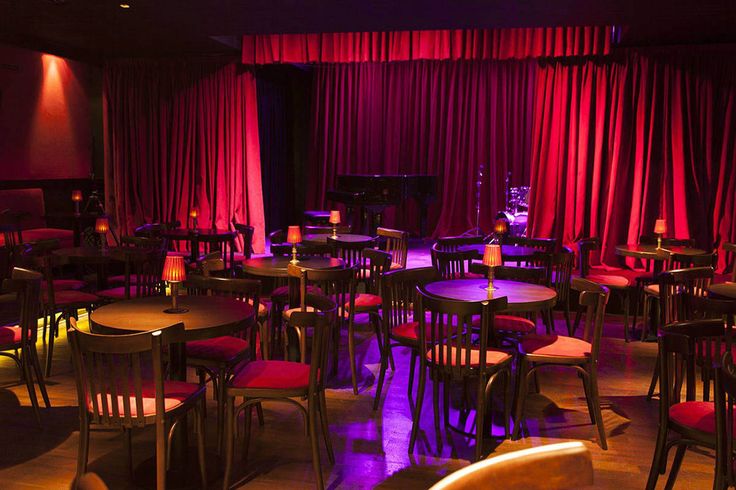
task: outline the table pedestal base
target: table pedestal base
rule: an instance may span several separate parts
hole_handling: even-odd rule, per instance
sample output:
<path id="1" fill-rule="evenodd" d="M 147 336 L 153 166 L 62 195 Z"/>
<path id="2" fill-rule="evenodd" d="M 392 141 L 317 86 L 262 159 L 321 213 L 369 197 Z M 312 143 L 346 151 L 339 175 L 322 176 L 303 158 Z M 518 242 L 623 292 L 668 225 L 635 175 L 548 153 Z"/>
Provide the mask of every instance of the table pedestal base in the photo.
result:
<path id="1" fill-rule="evenodd" d="M 166 489 L 201 489 L 201 483 L 200 472 L 196 446 L 187 450 L 185 454 L 186 458 L 178 461 L 172 456 L 170 468 L 166 476 Z M 135 468 L 133 478 L 136 485 L 146 489 L 156 489 L 156 461 L 155 456 L 146 460 Z M 222 464 L 220 458 L 213 453 L 205 452 L 208 486 L 221 478 L 222 474 Z"/>

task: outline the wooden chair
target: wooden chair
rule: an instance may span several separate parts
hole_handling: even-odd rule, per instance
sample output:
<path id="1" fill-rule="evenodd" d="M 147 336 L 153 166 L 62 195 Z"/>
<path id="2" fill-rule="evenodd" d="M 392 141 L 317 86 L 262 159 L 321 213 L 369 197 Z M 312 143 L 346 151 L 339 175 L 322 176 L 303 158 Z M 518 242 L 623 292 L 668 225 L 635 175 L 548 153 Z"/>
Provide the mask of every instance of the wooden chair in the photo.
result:
<path id="1" fill-rule="evenodd" d="M 205 385 L 209 376 L 218 405 L 217 416 L 217 434 L 218 448 L 222 448 L 224 423 L 225 385 L 232 376 L 237 365 L 247 359 L 256 360 L 258 352 L 258 338 L 251 324 L 242 324 L 240 329 L 233 331 L 231 335 L 187 342 L 186 347 L 187 364 L 195 368 L 201 385 Z M 228 297 L 251 304 L 260 314 L 262 305 L 260 303 L 261 284 L 259 280 L 196 276 L 192 274 L 185 283 L 189 295 L 222 296 Z M 265 328 L 260 331 L 260 339 L 263 343 L 263 349 L 267 349 L 268 340 Z"/>
<path id="2" fill-rule="evenodd" d="M 437 242 L 431 248 L 432 265 L 437 269 L 442 280 L 469 278 L 483 278 L 484 276 L 476 272 L 470 272 L 470 265 L 476 256 L 475 251 L 443 251 Z"/>
<path id="3" fill-rule="evenodd" d="M 663 272 L 657 278 L 657 291 L 659 295 L 659 304 L 660 308 L 659 325 L 665 325 L 675 322 L 687 321 L 694 318 L 692 297 L 706 295 L 714 274 L 713 267 L 696 268 L 675 270 Z M 657 385 L 659 372 L 655 364 L 646 400 L 651 400 Z M 645 309 L 645 315 L 649 310 Z"/>
<path id="4" fill-rule="evenodd" d="M 323 235 L 328 234 L 332 234 L 334 228 L 330 225 L 305 225 L 303 228 L 305 235 L 310 234 L 318 234 Z M 340 225 L 336 227 L 337 234 L 350 234 L 352 229 L 351 225 Z"/>
<path id="5" fill-rule="evenodd" d="M 522 246 L 534 249 L 540 252 L 550 254 L 555 252 L 557 245 L 556 239 L 552 238 L 536 238 L 516 236 L 508 235 L 504 235 L 502 241 L 502 245 L 511 245 Z"/>
<path id="6" fill-rule="evenodd" d="M 377 383 L 373 409 L 377 410 L 380 403 L 383 385 L 391 356 L 391 348 L 399 346 L 411 349 L 411 359 L 407 392 L 411 407 L 414 407 L 412 391 L 417 359 L 424 353 L 419 350 L 418 315 L 417 286 L 422 286 L 439 278 L 436 268 L 430 267 L 413 269 L 398 269 L 384 273 L 382 288 L 382 320 L 383 340 L 380 371 Z"/>
<path id="7" fill-rule="evenodd" d="M 720 490 L 736 486 L 736 482 L 734 442 L 734 406 L 736 399 L 736 374 L 734 368 L 732 354 L 728 350 L 722 359 L 720 366 L 715 369 L 715 398 L 716 458 L 715 480 L 713 488 Z"/>
<path id="8" fill-rule="evenodd" d="M 164 287 L 161 277 L 163 270 L 164 257 L 163 250 L 159 247 L 152 248 L 122 247 L 110 252 L 112 256 L 124 263 L 124 285 L 97 291 L 97 296 L 109 302 L 161 295 L 165 293 Z"/>
<path id="9" fill-rule="evenodd" d="M 311 311 L 296 310 L 290 314 L 289 325 L 305 332 L 312 331 L 311 358 L 309 363 L 275 360 L 257 360 L 246 364 L 226 386 L 227 418 L 226 435 L 226 460 L 223 488 L 228 490 L 232 473 L 235 432 L 235 425 L 239 412 L 245 410 L 245 439 L 243 449 L 243 459 L 247 460 L 253 405 L 270 401 L 288 402 L 298 407 L 305 417 L 311 444 L 313 465 L 319 489 L 325 488 L 320 461 L 317 419 L 319 413 L 322 432 L 330 463 L 334 465 L 334 453 L 331 445 L 324 393 L 327 355 L 331 332 L 337 320 L 337 304 L 327 297 L 310 295 L 306 298 L 305 305 L 311 307 Z M 234 400 L 242 396 L 243 402 L 236 407 Z M 306 398 L 306 408 L 299 402 Z"/>
<path id="10" fill-rule="evenodd" d="M 156 489 L 163 490 L 166 486 L 166 473 L 168 465 L 168 449 L 171 432 L 184 415 L 193 409 L 196 413 L 196 427 L 201 481 L 202 489 L 207 487 L 205 460 L 205 387 L 197 384 L 164 380 L 164 370 L 163 347 L 182 340 L 184 327 L 181 323 L 155 331 L 124 335 L 97 335 L 76 329 L 76 320 L 70 319 L 68 335 L 72 351 L 80 414 L 80 438 L 77 471 L 78 478 L 86 473 L 88 456 L 90 424 L 121 430 L 126 433 L 126 440 L 129 471 L 133 469 L 131 441 L 131 430 L 152 425 L 156 426 Z M 152 378 L 144 378 L 142 373 L 152 373 Z"/>
<path id="11" fill-rule="evenodd" d="M 51 407 L 39 361 L 36 345 L 41 304 L 41 293 L 42 275 L 34 271 L 18 268 L 14 268 L 9 279 L 4 279 L 2 291 L 16 293 L 16 302 L 19 310 L 17 325 L 0 326 L 0 356 L 10 357 L 16 364 L 26 385 L 37 423 L 41 427 L 41 415 L 33 375 L 35 375 L 46 409 Z"/>
<path id="12" fill-rule="evenodd" d="M 199 235 L 198 239 L 200 244 L 204 245 L 206 254 L 217 251 L 221 253 L 225 264 L 225 269 L 230 271 L 230 276 L 232 276 L 235 257 L 235 242 L 238 232 L 230 232 L 224 235 L 215 236 Z"/>
<path id="13" fill-rule="evenodd" d="M 419 287 L 418 306 L 419 326 L 419 348 L 426 351 L 420 357 L 419 384 L 408 453 L 413 451 L 418 432 L 428 367 L 433 384 L 434 422 L 438 448 L 441 444 L 440 419 L 439 410 L 440 385 L 443 385 L 443 407 L 445 426 L 449 428 L 450 389 L 449 384 L 455 381 L 465 382 L 477 379 L 476 422 L 475 434 L 468 436 L 476 438 L 475 459 L 479 460 L 483 454 L 483 441 L 487 427 L 485 421 L 486 404 L 494 384 L 500 375 L 504 382 L 504 419 L 505 437 L 508 437 L 512 355 L 505 351 L 492 348 L 494 315 L 507 307 L 507 298 L 503 297 L 480 302 L 454 301 L 433 297 Z M 472 318 L 481 317 L 480 328 L 474 328 Z"/>
<path id="14" fill-rule="evenodd" d="M 572 336 L 574 334 L 570 317 L 570 288 L 574 263 L 574 253 L 567 247 L 563 247 L 561 252 L 552 254 L 550 264 L 551 268 L 550 279 L 550 285 L 557 291 L 557 305 L 562 307 L 567 328 L 568 335 Z"/>
<path id="15" fill-rule="evenodd" d="M 356 265 L 360 266 L 363 261 L 363 250 L 375 248 L 376 242 L 376 238 L 352 242 L 341 241 L 330 236 L 327 236 L 327 243 L 331 249 L 333 257 L 342 259 L 344 262 L 346 267 L 352 267 Z"/>
<path id="16" fill-rule="evenodd" d="M 519 344 L 520 357 L 517 372 L 517 411 L 515 419 L 514 439 L 518 439 L 520 435 L 530 377 L 540 368 L 548 366 L 566 366 L 577 370 L 582 379 L 591 421 L 598 428 L 599 444 L 603 450 L 607 449 L 607 444 L 599 400 L 597 376 L 599 351 L 606 305 L 610 291 L 605 287 L 585 279 L 577 278 L 572 281 L 572 288 L 580 293 L 580 304 L 586 308 L 585 322 L 583 339 L 568 336 L 548 335 L 526 335 Z"/>
<path id="17" fill-rule="evenodd" d="M 594 475 L 591 453 L 581 442 L 565 442 L 567 443 L 552 444 L 516 451 L 492 457 L 470 465 L 447 476 L 429 489 L 432 490 L 467 490 L 483 488 L 500 488 L 534 490 L 560 490 L 575 489 L 593 485 Z"/>
<path id="18" fill-rule="evenodd" d="M 121 254 L 117 257 L 123 257 L 126 251 L 134 251 L 136 250 L 143 251 L 157 252 L 162 256 L 162 261 L 166 254 L 166 247 L 164 239 L 160 237 L 136 236 L 120 236 L 120 246 L 122 251 L 116 251 L 115 254 Z M 126 280 L 136 281 L 138 277 L 134 274 L 127 275 L 124 273 L 107 277 L 108 284 L 121 284 L 126 285 Z M 135 285 L 134 281 L 131 285 Z"/>
<path id="19" fill-rule="evenodd" d="M 235 252 L 233 256 L 233 264 L 237 264 L 251 258 L 253 253 L 253 239 L 255 230 L 253 226 L 237 223 L 234 217 L 232 223 L 234 228 L 242 243 L 240 252 Z"/>
<path id="20" fill-rule="evenodd" d="M 434 248 L 439 251 L 450 252 L 458 251 L 460 247 L 470 245 L 476 245 L 485 243 L 485 237 L 481 236 L 457 236 L 453 237 L 439 237 L 433 247 Z"/>
<path id="21" fill-rule="evenodd" d="M 409 232 L 386 228 L 378 227 L 376 231 L 378 237 L 381 242 L 381 249 L 391 254 L 391 270 L 406 268 L 408 250 Z"/>
<path id="22" fill-rule="evenodd" d="M 695 373 L 697 357 L 703 356 L 703 362 L 714 362 L 725 349 L 725 331 L 722 323 L 717 320 L 698 320 L 691 322 L 680 322 L 667 325 L 658 335 L 660 393 L 659 426 L 654 455 L 646 487 L 649 490 L 654 490 L 660 474 L 665 474 L 668 453 L 671 448 L 678 447 L 665 488 L 672 488 L 677 477 L 687 447 L 699 446 L 711 449 L 716 448 L 716 435 L 715 406 L 713 402 L 696 400 L 697 384 Z M 707 349 L 698 348 L 704 343 L 714 347 Z M 685 401 L 681 401 L 683 385 L 685 389 Z M 670 433 L 677 436 L 669 440 Z"/>

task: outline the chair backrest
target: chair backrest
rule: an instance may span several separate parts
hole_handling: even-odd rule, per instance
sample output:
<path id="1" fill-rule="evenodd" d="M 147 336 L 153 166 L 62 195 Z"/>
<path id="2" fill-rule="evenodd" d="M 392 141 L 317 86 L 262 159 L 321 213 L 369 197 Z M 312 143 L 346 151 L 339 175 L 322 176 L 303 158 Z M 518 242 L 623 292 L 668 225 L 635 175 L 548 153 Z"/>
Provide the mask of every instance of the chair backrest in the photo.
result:
<path id="1" fill-rule="evenodd" d="M 164 260 L 161 249 L 156 248 L 152 249 L 131 247 L 121 247 L 112 251 L 112 256 L 124 263 L 124 287 L 125 299 L 153 296 L 164 294 L 164 288 L 161 280 Z"/>
<path id="2" fill-rule="evenodd" d="M 501 242 L 505 245 L 513 245 L 522 246 L 534 249 L 544 253 L 551 253 L 555 252 L 557 241 L 553 238 L 536 238 L 516 236 L 508 235 L 504 235 Z"/>
<path id="3" fill-rule="evenodd" d="M 14 267 L 11 273 L 11 278 L 3 281 L 2 287 L 4 291 L 12 292 L 16 292 L 16 302 L 19 309 L 18 322 L 21 332 L 21 339 L 19 344 L 22 350 L 29 344 L 35 344 L 37 339 L 38 323 L 38 319 L 40 315 L 41 291 L 43 276 L 38 272 L 22 268 Z"/>
<path id="4" fill-rule="evenodd" d="M 381 240 L 381 249 L 391 254 L 391 259 L 393 264 L 396 264 L 402 268 L 405 268 L 408 254 L 408 250 L 409 232 L 386 228 L 378 227 L 376 231 L 377 235 Z"/>
<path id="5" fill-rule="evenodd" d="M 433 249 L 440 251 L 450 252 L 459 250 L 460 247 L 468 245 L 474 245 L 483 244 L 486 238 L 482 236 L 456 236 L 454 237 L 439 237 L 433 247 Z"/>
<path id="6" fill-rule="evenodd" d="M 502 266 L 498 266 L 494 268 L 494 277 L 497 279 L 517 281 L 533 284 L 543 285 L 547 283 L 547 269 L 540 267 L 524 267 Z M 487 266 L 480 266 L 483 267 L 487 269 Z"/>
<path id="7" fill-rule="evenodd" d="M 324 380 L 327 370 L 328 349 L 333 328 L 337 328 L 338 307 L 333 299 L 320 295 L 306 294 L 305 299 L 305 306 L 311 307 L 313 311 L 294 311 L 289 318 L 289 324 L 293 327 L 313 331 L 312 335 L 309 383 L 309 389 L 310 395 L 325 385 Z"/>
<path id="8" fill-rule="evenodd" d="M 550 284 L 556 290 L 559 304 L 568 300 L 571 282 L 572 272 L 574 265 L 574 253 L 567 247 L 562 247 L 561 251 L 551 255 L 550 268 L 551 266 L 550 279 Z"/>
<path id="9" fill-rule="evenodd" d="M 163 424 L 164 409 L 164 370 L 163 347 L 183 339 L 184 325 L 180 323 L 159 330 L 125 335 L 101 335 L 85 332 L 76 328 L 76 322 L 72 317 L 68 330 L 68 336 L 71 346 L 81 418 L 91 423 L 115 427 L 142 427 L 153 422 Z M 150 407 L 144 407 L 144 392 L 147 398 L 155 397 L 155 415 L 150 415 Z M 152 373 L 152 379 L 146 380 L 143 373 Z"/>
<path id="10" fill-rule="evenodd" d="M 346 267 L 352 267 L 355 265 L 360 265 L 362 261 L 363 249 L 371 249 L 375 247 L 376 242 L 376 238 L 352 242 L 347 242 L 328 236 L 327 238 L 327 242 L 331 249 L 333 257 L 342 259 L 345 263 Z"/>
<path id="11" fill-rule="evenodd" d="M 439 279 L 438 271 L 433 267 L 426 267 L 413 269 L 397 269 L 384 274 L 382 289 L 382 312 L 381 316 L 385 333 L 391 332 L 396 326 L 409 322 L 418 317 L 417 285 L 422 287 L 428 283 Z"/>
<path id="12" fill-rule="evenodd" d="M 255 230 L 253 226 L 237 223 L 233 217 L 232 223 L 235 230 L 239 235 L 242 242 L 241 249 L 244 256 L 247 259 L 251 258 L 253 252 L 253 248 L 252 244 Z"/>
<path id="13" fill-rule="evenodd" d="M 670 255 L 667 265 L 667 269 L 680 269 L 698 267 L 715 267 L 716 265 L 717 257 L 715 253 L 710 253 L 698 255 L 693 255 L 674 253 Z"/>
<path id="14" fill-rule="evenodd" d="M 228 232 L 228 233 L 210 236 L 199 234 L 199 242 L 205 245 L 208 254 L 218 250 L 222 255 L 226 270 L 231 270 L 234 261 L 235 243 L 237 232 Z"/>
<path id="15" fill-rule="evenodd" d="M 299 304 L 302 311 L 306 311 L 308 306 L 306 302 L 307 294 L 307 285 L 312 284 L 317 286 L 324 295 L 334 300 L 338 309 L 338 323 L 348 319 L 347 313 L 355 311 L 356 267 L 351 267 L 340 269 L 307 269 L 295 264 L 289 263 L 287 269 L 288 274 L 293 279 L 289 285 L 289 304 L 292 309 Z"/>
<path id="16" fill-rule="evenodd" d="M 319 225 L 303 225 L 304 234 L 332 234 L 333 230 L 333 226 Z M 338 234 L 349 234 L 352 229 L 350 225 L 340 225 L 335 228 Z"/>
<path id="17" fill-rule="evenodd" d="M 579 304 L 585 308 L 585 322 L 582 338 L 592 345 L 591 356 L 596 363 L 600 348 L 600 343 L 603 329 L 605 312 L 607 303 L 610 296 L 610 291 L 606 287 L 583 278 L 576 278 L 572 280 L 571 288 L 579 293 Z"/>
<path id="18" fill-rule="evenodd" d="M 298 257 L 314 256 L 331 257 L 332 255 L 332 248 L 326 243 L 301 243 L 296 245 Z M 271 254 L 275 256 L 292 256 L 292 245 L 287 243 L 283 244 L 272 244 L 270 248 Z"/>
<path id="19" fill-rule="evenodd" d="M 286 234 L 284 230 L 279 229 L 271 232 L 268 236 L 271 247 L 275 244 L 282 244 L 286 242 Z"/>
<path id="20" fill-rule="evenodd" d="M 206 277 L 215 276 L 221 276 L 225 270 L 225 263 L 220 252 L 216 251 L 207 254 L 200 260 L 199 265 L 202 275 Z"/>
<path id="21" fill-rule="evenodd" d="M 580 276 L 584 278 L 589 274 L 591 263 L 591 254 L 594 252 L 599 252 L 601 248 L 601 243 L 599 238 L 595 237 L 587 237 L 581 239 L 577 242 L 579 253 L 579 268 Z"/>
<path id="22" fill-rule="evenodd" d="M 693 318 L 693 307 L 691 299 L 694 296 L 705 296 L 713 279 L 714 271 L 712 267 L 698 267 L 700 268 L 680 269 L 663 272 L 657 277 L 659 291 L 661 324 L 666 325 L 673 322 L 689 320 Z"/>
<path id="23" fill-rule="evenodd" d="M 467 490 L 485 488 L 501 488 L 535 490 L 564 490 L 594 485 L 594 474 L 591 453 L 581 442 L 568 442 L 541 446 L 512 452 L 492 457 L 465 467 L 447 476 L 429 489 L 432 490 Z"/>
<path id="24" fill-rule="evenodd" d="M 391 255 L 387 252 L 375 249 L 364 249 L 362 253 L 362 262 L 361 266 L 358 270 L 359 280 L 365 284 L 366 292 L 373 294 L 380 295 L 383 275 L 390 270 L 391 260 Z"/>
<path id="25" fill-rule="evenodd" d="M 716 370 L 715 379 L 715 397 L 716 435 L 716 468 L 717 478 L 721 476 L 726 484 L 723 488 L 736 486 L 736 470 L 734 454 L 734 406 L 736 402 L 736 374 L 734 370 L 733 360 L 730 351 L 726 351 L 722 359 L 721 364 Z"/>
<path id="26" fill-rule="evenodd" d="M 430 350 L 429 361 L 442 371 L 456 378 L 487 368 L 487 350 L 493 343 L 493 339 L 489 338 L 493 333 L 494 318 L 496 313 L 506 308 L 508 302 L 506 297 L 490 299 L 480 302 L 455 301 L 430 295 L 421 286 L 417 286 L 418 293 L 419 337 L 420 352 L 424 345 Z M 479 349 L 479 359 L 477 364 L 470 362 L 473 349 Z M 481 317 L 479 330 L 473 329 L 473 317 Z"/>
<path id="27" fill-rule="evenodd" d="M 441 250 L 439 245 L 436 242 L 431 249 L 432 264 L 438 271 L 442 279 L 455 279 L 464 278 L 469 270 L 470 265 L 472 261 L 476 256 L 476 252 L 471 250 L 469 251 L 447 251 Z"/>
<path id="28" fill-rule="evenodd" d="M 685 238 L 662 238 L 662 247 L 688 247 L 695 248 L 695 240 L 691 238 L 683 239 Z"/>

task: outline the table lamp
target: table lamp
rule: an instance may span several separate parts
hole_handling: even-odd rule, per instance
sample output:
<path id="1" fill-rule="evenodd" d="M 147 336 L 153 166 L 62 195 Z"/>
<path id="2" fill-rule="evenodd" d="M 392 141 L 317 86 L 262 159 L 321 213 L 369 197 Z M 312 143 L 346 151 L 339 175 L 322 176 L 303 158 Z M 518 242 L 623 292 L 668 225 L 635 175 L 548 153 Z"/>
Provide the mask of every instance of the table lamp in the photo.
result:
<path id="1" fill-rule="evenodd" d="M 177 313 L 184 313 L 190 310 L 186 308 L 180 308 L 177 304 L 178 291 L 179 283 L 186 279 L 186 270 L 183 256 L 171 255 L 166 255 L 162 276 L 162 279 L 170 284 L 171 288 L 172 307 L 163 311 L 167 313 L 173 314 Z"/>
<path id="2" fill-rule="evenodd" d="M 79 216 L 80 214 L 80 203 L 83 199 L 82 191 L 80 190 L 73 190 L 71 195 L 71 199 L 74 203 L 74 212 L 75 216 Z"/>
<path id="3" fill-rule="evenodd" d="M 109 230 L 109 219 L 106 217 L 100 217 L 96 219 L 95 226 L 95 232 L 100 235 L 101 247 L 101 251 L 105 253 L 107 246 L 106 235 Z"/>
<path id="4" fill-rule="evenodd" d="M 485 289 L 488 291 L 492 291 L 496 289 L 493 285 L 494 271 L 496 266 L 502 265 L 502 261 L 501 246 L 497 244 L 486 244 L 484 250 L 482 264 L 488 267 L 488 284 Z"/>
<path id="5" fill-rule="evenodd" d="M 666 233 L 666 219 L 657 219 L 655 222 L 654 233 L 658 235 L 657 244 L 657 249 L 662 249 L 662 237 L 664 233 Z"/>
<path id="6" fill-rule="evenodd" d="M 192 208 L 189 213 L 189 217 L 192 218 L 192 224 L 194 229 L 198 229 L 198 211 L 196 208 Z"/>
<path id="7" fill-rule="evenodd" d="M 329 221 L 332 225 L 332 236 L 333 238 L 337 237 L 337 226 L 340 222 L 341 220 L 340 211 L 338 210 L 331 210 L 330 212 Z"/>
<path id="8" fill-rule="evenodd" d="M 287 237 L 287 242 L 292 244 L 292 259 L 290 262 L 294 264 L 298 263 L 297 256 L 297 249 L 296 245 L 302 240 L 300 228 L 299 226 L 288 226 Z"/>
<path id="9" fill-rule="evenodd" d="M 508 232 L 508 224 L 506 220 L 502 219 L 496 219 L 494 226 L 494 232 L 496 239 L 500 242 L 502 236 Z"/>

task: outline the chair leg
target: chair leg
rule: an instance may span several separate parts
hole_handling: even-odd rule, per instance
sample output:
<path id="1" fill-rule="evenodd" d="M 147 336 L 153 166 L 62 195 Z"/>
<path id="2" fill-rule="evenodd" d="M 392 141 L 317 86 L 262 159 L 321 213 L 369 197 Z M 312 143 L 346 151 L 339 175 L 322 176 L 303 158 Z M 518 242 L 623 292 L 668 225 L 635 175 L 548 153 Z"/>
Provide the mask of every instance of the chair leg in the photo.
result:
<path id="1" fill-rule="evenodd" d="M 353 391 L 356 396 L 358 394 L 357 379 L 357 374 L 356 359 L 355 350 L 354 327 L 354 318 L 351 312 L 348 325 L 348 342 L 349 358 Z"/>
<path id="2" fill-rule="evenodd" d="M 50 378 L 51 374 L 53 356 L 54 344 L 55 332 L 58 328 L 59 321 L 61 320 L 61 316 L 58 318 L 56 318 L 55 312 L 51 318 L 51 322 L 49 327 L 48 346 L 46 364 L 46 369 L 45 376 Z"/>
<path id="3" fill-rule="evenodd" d="M 225 416 L 224 412 L 225 408 L 225 399 L 226 371 L 223 367 L 218 370 L 216 388 L 217 410 L 217 423 L 216 427 L 217 435 L 217 449 L 219 454 L 221 454 L 223 443 L 223 436 L 225 421 Z"/>
<path id="4" fill-rule="evenodd" d="M 413 401 L 412 392 L 414 382 L 414 378 L 416 366 L 416 363 L 418 359 L 418 355 L 416 350 L 412 349 L 411 353 L 411 357 L 409 369 L 409 375 L 407 387 L 407 395 L 410 405 L 410 406 L 414 405 Z"/>
<path id="5" fill-rule="evenodd" d="M 652 298 L 644 292 L 643 310 L 642 315 L 642 326 L 641 341 L 646 340 L 649 330 L 650 311 Z"/>
<path id="6" fill-rule="evenodd" d="M 420 359 L 418 375 L 418 383 L 416 403 L 414 408 L 413 415 L 412 428 L 408 450 L 409 454 L 413 454 L 420 423 L 421 411 L 423 403 L 427 373 L 423 362 Z"/>
<path id="7" fill-rule="evenodd" d="M 510 416 L 512 391 L 511 374 L 511 370 L 507 368 L 504 372 L 504 439 L 508 439 L 510 436 Z"/>
<path id="8" fill-rule="evenodd" d="M 262 404 L 258 403 L 256 406 L 256 411 L 259 424 L 260 428 L 261 427 L 265 426 L 264 416 Z"/>
<path id="9" fill-rule="evenodd" d="M 251 405 L 244 409 L 244 432 L 242 454 L 241 459 L 245 462 L 248 458 L 249 444 L 251 435 L 252 417 L 252 405 Z"/>
<path id="10" fill-rule="evenodd" d="M 476 424 L 475 436 L 476 440 L 475 457 L 475 461 L 479 461 L 483 454 L 483 448 L 485 421 L 485 414 L 486 386 L 487 382 L 482 374 L 478 381 L 478 387 L 476 405 Z"/>
<path id="11" fill-rule="evenodd" d="M 681 466 L 687 447 L 686 445 L 678 445 L 673 461 L 671 469 L 665 487 L 666 490 L 670 490 L 673 488 Z"/>
<path id="12" fill-rule="evenodd" d="M 200 470 L 201 483 L 202 489 L 206 489 L 208 484 L 206 463 L 205 450 L 205 428 L 204 407 L 206 404 L 206 397 L 202 396 L 201 405 L 195 409 L 197 432 L 197 439 L 198 459 Z M 218 445 L 218 450 L 220 450 L 222 446 Z M 222 415 L 224 415 L 224 410 L 221 411 Z M 223 400 L 222 399 L 224 405 L 224 398 Z"/>
<path id="13" fill-rule="evenodd" d="M 225 469 L 223 479 L 223 490 L 228 490 L 232 469 L 235 433 L 234 420 L 234 397 L 226 396 L 226 421 L 224 438 L 225 442 Z"/>
<path id="14" fill-rule="evenodd" d="M 317 478 L 317 486 L 320 490 L 324 489 L 324 484 L 320 460 L 319 449 L 319 443 L 317 434 L 316 407 L 314 399 L 310 399 L 308 403 L 308 418 L 309 434 L 311 445 L 313 467 Z"/>
<path id="15" fill-rule="evenodd" d="M 442 402 L 444 425 L 444 427 L 448 427 L 450 424 L 450 383 L 445 381 L 442 385 L 442 394 L 443 398 Z"/>
<path id="16" fill-rule="evenodd" d="M 42 426 L 40 408 L 31 371 L 31 362 L 28 355 L 24 352 L 21 358 L 21 364 L 25 382 L 36 420 L 40 429 Z"/>
<path id="17" fill-rule="evenodd" d="M 657 353 L 655 364 L 646 399 L 647 401 L 651 401 L 658 383 L 659 379 L 659 368 L 658 368 L 660 361 L 660 357 Z"/>
<path id="18" fill-rule="evenodd" d="M 126 457 L 129 477 L 132 479 L 134 474 L 133 458 L 132 443 L 132 429 L 124 429 Z"/>
<path id="19" fill-rule="evenodd" d="M 433 387 L 433 404 L 434 426 L 435 430 L 438 449 L 439 454 L 441 443 L 440 415 L 440 379 L 439 381 L 440 374 L 435 372 L 432 377 Z"/>
<path id="20" fill-rule="evenodd" d="M 517 367 L 516 400 L 516 411 L 514 419 L 514 428 L 512 436 L 512 440 L 518 440 L 520 436 L 526 398 L 528 389 L 527 368 L 527 361 L 525 357 L 521 356 Z"/>
<path id="21" fill-rule="evenodd" d="M 89 425 L 85 419 L 80 422 L 80 430 L 78 451 L 77 472 L 77 478 L 79 478 L 87 472 L 87 465 L 89 449 Z"/>
<path id="22" fill-rule="evenodd" d="M 35 345 L 30 345 L 27 347 L 28 351 L 27 354 L 29 355 L 31 364 L 36 375 L 37 380 L 46 408 L 50 408 L 51 406 L 49 397 L 47 391 L 43 375 Z"/>
<path id="23" fill-rule="evenodd" d="M 584 390 L 587 407 L 591 424 L 595 424 L 596 420 L 594 414 L 594 409 L 592 401 L 592 395 L 589 381 L 589 377 L 578 372 L 578 376 L 579 376 L 582 382 Z"/>
<path id="24" fill-rule="evenodd" d="M 328 423 L 326 402 L 324 390 L 320 390 L 318 396 L 320 417 L 321 421 L 323 438 L 327 449 L 329 462 L 333 465 L 335 464 L 335 460 L 334 453 L 329 432 L 329 427 Z"/>
<path id="25" fill-rule="evenodd" d="M 603 450 L 607 450 L 607 442 L 604 424 L 602 414 L 598 386 L 597 373 L 594 367 L 589 373 L 589 377 L 591 400 L 595 421 L 597 427 L 600 445 Z"/>
<path id="26" fill-rule="evenodd" d="M 629 333 L 629 326 L 630 304 L 630 292 L 628 287 L 622 291 L 623 297 L 624 321 L 624 338 L 625 342 L 630 342 Z"/>
<path id="27" fill-rule="evenodd" d="M 569 297 L 565 299 L 564 310 L 564 316 L 567 328 L 568 334 L 569 336 L 573 336 L 572 326 L 570 316 L 570 312 Z"/>
<path id="28" fill-rule="evenodd" d="M 650 470 L 648 480 L 646 486 L 646 490 L 654 490 L 660 474 L 660 469 L 663 462 L 666 463 L 666 459 L 663 461 L 666 456 L 665 448 L 667 440 L 667 429 L 666 425 L 660 425 L 658 432 L 652 464 Z"/>
<path id="29" fill-rule="evenodd" d="M 373 406 L 373 410 L 376 411 L 380 403 L 380 399 L 386 372 L 388 368 L 388 362 L 387 358 L 390 350 L 390 343 L 388 342 L 388 338 L 386 338 L 386 341 L 381 350 L 381 356 L 379 376 L 377 381 L 375 394 Z"/>

